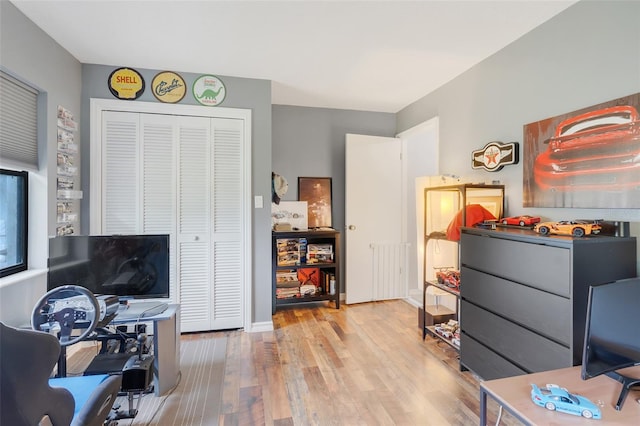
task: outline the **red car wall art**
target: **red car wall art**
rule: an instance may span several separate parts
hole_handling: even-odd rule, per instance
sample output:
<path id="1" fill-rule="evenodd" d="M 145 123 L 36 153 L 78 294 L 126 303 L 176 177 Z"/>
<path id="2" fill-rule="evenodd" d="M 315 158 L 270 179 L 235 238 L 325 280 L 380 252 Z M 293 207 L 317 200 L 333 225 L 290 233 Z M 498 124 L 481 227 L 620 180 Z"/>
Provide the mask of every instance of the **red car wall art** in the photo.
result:
<path id="1" fill-rule="evenodd" d="M 640 116 L 639 111 L 640 93 L 607 104 L 599 105 L 596 109 L 574 113 L 568 116 L 545 120 L 525 126 L 525 149 L 529 155 L 525 160 L 524 193 L 524 206 L 547 207 L 624 208 L 640 208 Z M 550 137 L 544 138 L 545 133 Z"/>

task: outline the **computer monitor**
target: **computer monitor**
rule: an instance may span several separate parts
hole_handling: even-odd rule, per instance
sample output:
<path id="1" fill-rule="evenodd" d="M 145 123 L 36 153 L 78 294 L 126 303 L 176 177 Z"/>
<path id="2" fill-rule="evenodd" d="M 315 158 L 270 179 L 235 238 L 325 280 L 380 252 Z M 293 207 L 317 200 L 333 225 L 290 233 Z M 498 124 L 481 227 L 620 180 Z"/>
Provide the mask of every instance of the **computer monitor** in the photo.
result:
<path id="1" fill-rule="evenodd" d="M 169 235 L 108 235 L 106 236 L 58 236 L 49 240 L 48 281 L 48 290 L 68 284 L 83 286 L 96 294 L 119 296 L 121 300 L 128 298 L 134 299 L 145 298 L 169 298 L 170 281 L 169 274 Z"/>
<path id="2" fill-rule="evenodd" d="M 640 312 L 640 278 L 633 278 L 590 287 L 589 292 L 581 374 L 584 380 L 604 374 L 622 383 L 622 389 L 615 408 L 619 411 L 631 387 L 640 385 L 640 374 L 635 377 L 629 377 L 617 371 L 622 369 L 640 364 L 640 332 L 638 320 Z"/>

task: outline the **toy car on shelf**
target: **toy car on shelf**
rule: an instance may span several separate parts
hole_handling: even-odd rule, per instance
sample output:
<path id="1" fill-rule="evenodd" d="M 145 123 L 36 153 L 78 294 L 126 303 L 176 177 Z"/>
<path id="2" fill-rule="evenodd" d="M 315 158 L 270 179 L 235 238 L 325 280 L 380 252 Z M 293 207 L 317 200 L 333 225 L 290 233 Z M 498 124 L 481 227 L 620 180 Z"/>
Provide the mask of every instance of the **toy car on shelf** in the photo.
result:
<path id="1" fill-rule="evenodd" d="M 533 230 L 543 235 L 551 234 L 564 235 L 568 235 L 576 237 L 581 237 L 592 234 L 598 234 L 602 228 L 599 224 L 593 222 L 583 221 L 561 221 L 557 222 L 539 222 L 534 226 Z"/>
<path id="2" fill-rule="evenodd" d="M 535 158 L 534 169 L 534 180 L 541 189 L 558 191 L 595 190 L 633 188 L 640 186 L 640 179 L 637 171 L 640 152 L 640 117 L 635 107 L 630 105 L 624 105 L 600 109 L 572 117 L 559 123 L 555 130 L 554 136 L 549 139 L 547 149 Z"/>
<path id="3" fill-rule="evenodd" d="M 598 406 L 583 396 L 572 394 L 566 389 L 554 384 L 548 384 L 541 388 L 532 383 L 531 397 L 532 401 L 537 405 L 545 408 L 551 411 L 556 411 L 579 416 L 590 419 L 601 419 L 601 411 Z"/>
<path id="4" fill-rule="evenodd" d="M 437 271 L 436 272 L 436 278 L 438 283 L 446 286 L 452 288 L 458 289 L 460 285 L 460 272 L 456 270 L 450 269 L 442 269 Z"/>
<path id="5" fill-rule="evenodd" d="M 541 217 L 535 217 L 528 215 L 520 215 L 522 216 L 506 217 L 501 219 L 500 222 L 504 225 L 517 225 L 522 227 L 527 226 L 531 226 L 541 221 Z"/>
<path id="6" fill-rule="evenodd" d="M 434 327 L 434 331 L 439 335 L 445 338 L 450 340 L 453 344 L 459 346 L 460 332 L 459 325 L 458 321 L 452 319 L 445 323 L 438 324 Z"/>

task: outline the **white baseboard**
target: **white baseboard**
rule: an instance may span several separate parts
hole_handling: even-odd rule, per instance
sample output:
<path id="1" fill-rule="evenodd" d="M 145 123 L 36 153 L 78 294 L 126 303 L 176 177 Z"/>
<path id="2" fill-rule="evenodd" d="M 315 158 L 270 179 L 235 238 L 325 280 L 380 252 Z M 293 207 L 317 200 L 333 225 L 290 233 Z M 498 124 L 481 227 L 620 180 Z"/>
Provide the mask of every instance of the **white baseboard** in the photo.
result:
<path id="1" fill-rule="evenodd" d="M 252 323 L 249 329 L 245 329 L 245 332 L 265 332 L 272 331 L 274 330 L 273 323 L 272 321 L 264 321 L 266 322 L 262 322 Z"/>
<path id="2" fill-rule="evenodd" d="M 416 300 L 410 297 L 402 299 L 405 301 L 405 302 L 411 305 L 419 308 L 422 307 L 422 304 Z"/>

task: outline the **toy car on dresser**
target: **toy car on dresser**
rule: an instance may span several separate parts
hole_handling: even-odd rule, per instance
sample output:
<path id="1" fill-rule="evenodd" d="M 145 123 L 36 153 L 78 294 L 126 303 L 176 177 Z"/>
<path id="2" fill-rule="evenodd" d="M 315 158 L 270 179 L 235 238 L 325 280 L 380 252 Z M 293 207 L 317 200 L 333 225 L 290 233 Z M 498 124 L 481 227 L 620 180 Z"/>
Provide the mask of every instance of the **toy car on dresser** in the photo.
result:
<path id="1" fill-rule="evenodd" d="M 528 215 L 520 215 L 522 216 L 506 217 L 501 219 L 500 222 L 504 225 L 515 225 L 523 227 L 526 226 L 532 226 L 537 223 L 541 221 L 541 217 L 535 217 Z"/>
<path id="2" fill-rule="evenodd" d="M 557 222 L 542 222 L 538 223 L 534 226 L 533 230 L 543 235 L 553 234 L 560 235 L 568 235 L 576 237 L 581 237 L 592 234 L 598 234 L 602 228 L 600 224 L 584 221 L 561 221 Z"/>

